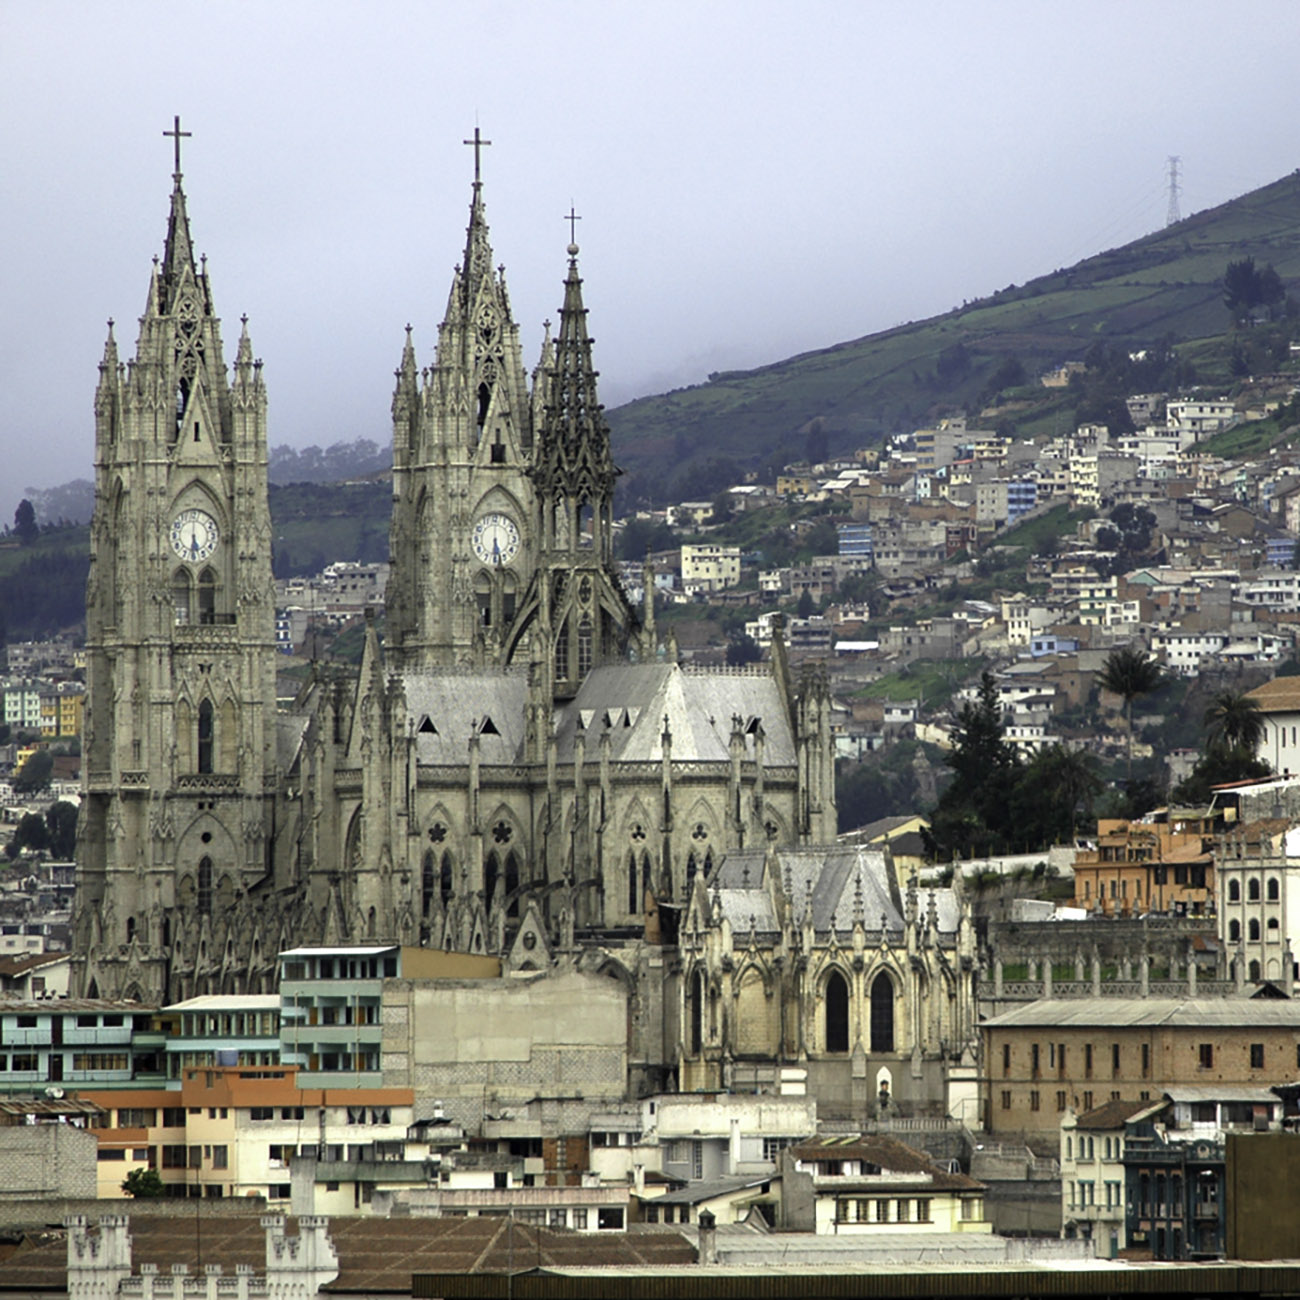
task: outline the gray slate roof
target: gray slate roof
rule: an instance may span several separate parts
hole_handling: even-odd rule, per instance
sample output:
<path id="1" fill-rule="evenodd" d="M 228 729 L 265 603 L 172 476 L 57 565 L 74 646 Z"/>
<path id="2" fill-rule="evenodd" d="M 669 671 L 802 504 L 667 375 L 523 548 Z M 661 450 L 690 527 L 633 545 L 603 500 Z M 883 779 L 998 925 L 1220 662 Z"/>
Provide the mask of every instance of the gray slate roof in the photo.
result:
<path id="1" fill-rule="evenodd" d="M 860 881 L 863 925 L 869 930 L 880 929 L 882 915 L 887 929 L 900 930 L 904 927 L 903 901 L 884 851 L 855 845 L 837 845 L 812 848 L 785 848 L 774 851 L 775 863 L 793 908 L 796 921 L 801 921 L 807 898 L 811 897 L 813 924 L 817 931 L 851 931 L 854 925 L 855 897 Z M 777 929 L 777 920 L 772 911 L 765 876 L 769 856 L 763 848 L 729 852 L 718 867 L 715 878 L 723 912 L 735 932 L 748 932 L 752 913 L 758 931 Z M 960 908 L 951 889 L 933 890 L 940 931 L 953 932 L 958 928 Z M 921 890 L 917 895 L 918 919 L 923 920 L 929 906 L 930 890 Z"/>

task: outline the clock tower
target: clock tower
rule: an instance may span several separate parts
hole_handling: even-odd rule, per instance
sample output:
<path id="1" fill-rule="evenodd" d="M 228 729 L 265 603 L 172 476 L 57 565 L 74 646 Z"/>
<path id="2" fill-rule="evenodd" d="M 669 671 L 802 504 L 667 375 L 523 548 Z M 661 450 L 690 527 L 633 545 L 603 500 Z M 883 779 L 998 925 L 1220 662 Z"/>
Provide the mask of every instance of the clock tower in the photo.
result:
<path id="1" fill-rule="evenodd" d="M 158 998 L 194 989 L 187 975 L 200 956 L 228 949 L 242 989 L 249 983 L 246 948 L 275 880 L 272 847 L 276 779 L 274 615 L 267 480 L 266 393 L 245 325 L 228 375 L 205 262 L 194 258 L 180 168 L 180 120 L 176 120 L 174 182 L 163 257 L 155 261 L 133 360 L 121 364 L 111 321 L 95 398 L 95 503 L 87 600 L 87 713 L 75 944 L 81 993 Z M 273 956 L 278 935 L 265 938 Z"/>
<path id="2" fill-rule="evenodd" d="M 394 430 L 394 499 L 390 539 L 391 573 L 386 598 L 386 642 L 391 664 L 398 669 L 504 665 L 509 661 L 521 598 L 532 574 L 536 546 L 530 530 L 532 490 L 527 471 L 532 450 L 534 413 L 522 360 L 518 328 L 512 318 L 503 267 L 494 267 L 483 201 L 480 169 L 481 149 L 489 143 L 474 130 L 475 173 L 464 257 L 454 276 L 432 368 L 418 369 L 409 326 L 392 403 Z"/>

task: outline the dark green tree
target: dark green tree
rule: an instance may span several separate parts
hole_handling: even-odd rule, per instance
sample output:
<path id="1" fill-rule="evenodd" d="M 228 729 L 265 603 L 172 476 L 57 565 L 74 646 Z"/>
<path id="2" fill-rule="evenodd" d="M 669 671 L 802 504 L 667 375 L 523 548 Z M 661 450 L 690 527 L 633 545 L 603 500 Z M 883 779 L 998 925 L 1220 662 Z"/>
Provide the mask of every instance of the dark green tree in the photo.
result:
<path id="1" fill-rule="evenodd" d="M 148 1199 L 159 1198 L 165 1195 L 166 1188 L 158 1172 L 151 1168 L 137 1168 L 130 1171 L 121 1184 L 122 1190 L 135 1199 Z"/>
<path id="2" fill-rule="evenodd" d="M 1121 697 L 1124 703 L 1127 737 L 1126 782 L 1132 782 L 1132 705 L 1135 700 L 1156 690 L 1163 681 L 1164 674 L 1158 663 L 1147 655 L 1145 651 L 1131 647 L 1122 647 L 1110 652 L 1096 680 L 1102 689 Z"/>
<path id="3" fill-rule="evenodd" d="M 48 787 L 53 768 L 53 757 L 47 749 L 41 749 L 34 752 L 18 771 L 13 780 L 13 790 L 19 794 L 28 794 L 38 792 Z"/>
<path id="4" fill-rule="evenodd" d="M 24 498 L 19 503 L 15 511 L 14 520 L 14 532 L 22 545 L 27 546 L 36 540 L 39 535 L 39 527 L 36 522 L 34 508 L 29 500 Z"/>
<path id="5" fill-rule="evenodd" d="M 762 656 L 761 648 L 750 636 L 742 634 L 741 636 L 728 642 L 725 657 L 728 666 L 739 666 L 759 661 Z"/>
<path id="6" fill-rule="evenodd" d="M 78 810 L 74 804 L 64 800 L 59 800 L 50 805 L 45 814 L 45 820 L 48 833 L 48 850 L 53 858 L 59 861 L 70 861 L 75 853 Z"/>
<path id="7" fill-rule="evenodd" d="M 805 587 L 799 597 L 796 608 L 796 615 L 800 618 L 809 618 L 815 611 L 815 604 L 809 588 Z"/>
<path id="8" fill-rule="evenodd" d="M 16 857 L 22 850 L 44 851 L 48 848 L 49 838 L 45 820 L 37 813 L 26 813 L 20 820 L 10 841 L 9 847 L 10 857 Z"/>
<path id="9" fill-rule="evenodd" d="M 945 759 L 954 776 L 943 792 L 932 815 L 927 840 L 931 855 L 943 861 L 963 852 L 999 852 L 1019 841 L 1012 798 L 1020 771 L 1019 752 L 1006 741 L 995 680 L 987 670 L 981 676 L 976 698 L 961 705 L 951 736 L 953 748 Z"/>
<path id="10" fill-rule="evenodd" d="M 1094 802 L 1104 788 L 1096 757 L 1081 749 L 1070 749 L 1058 743 L 1038 751 L 1028 765 L 1023 783 L 1031 800 L 1041 803 L 1051 810 L 1053 838 L 1058 841 L 1067 836 L 1072 840 L 1081 822 L 1086 825 L 1092 820 Z"/>

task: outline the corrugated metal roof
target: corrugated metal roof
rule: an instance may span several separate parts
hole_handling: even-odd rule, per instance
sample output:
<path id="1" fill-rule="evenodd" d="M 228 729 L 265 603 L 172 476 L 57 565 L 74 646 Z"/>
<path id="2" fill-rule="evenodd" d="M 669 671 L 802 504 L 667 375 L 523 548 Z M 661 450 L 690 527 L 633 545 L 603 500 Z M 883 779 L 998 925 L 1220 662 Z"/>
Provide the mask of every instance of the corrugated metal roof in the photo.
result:
<path id="1" fill-rule="evenodd" d="M 1260 1000 L 1244 996 L 1212 999 L 1131 998 L 1115 997 L 1068 999 L 1041 999 L 1010 1010 L 983 1022 L 984 1028 L 1047 1027 L 1110 1027 L 1123 1028 L 1164 1026 L 1186 1028 L 1230 1026 L 1268 1026 L 1300 1028 L 1300 1002 L 1288 1000 Z"/>

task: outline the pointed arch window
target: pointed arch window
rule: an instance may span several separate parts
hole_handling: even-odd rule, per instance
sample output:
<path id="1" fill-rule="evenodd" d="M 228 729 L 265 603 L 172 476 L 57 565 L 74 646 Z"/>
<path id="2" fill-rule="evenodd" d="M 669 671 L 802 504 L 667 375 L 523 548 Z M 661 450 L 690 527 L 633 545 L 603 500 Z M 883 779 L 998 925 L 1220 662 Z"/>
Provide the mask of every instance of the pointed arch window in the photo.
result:
<path id="1" fill-rule="evenodd" d="M 449 850 L 443 853 L 440 869 L 440 880 L 439 884 L 441 901 L 444 908 L 448 905 L 453 895 L 454 887 L 454 871 L 453 860 Z"/>
<path id="2" fill-rule="evenodd" d="M 493 902 L 501 870 L 498 854 L 494 851 L 489 854 L 485 866 L 485 896 L 490 907 Z"/>
<path id="3" fill-rule="evenodd" d="M 883 970 L 873 979 L 870 995 L 870 1048 L 872 1052 L 892 1052 L 894 1048 L 894 1007 L 895 999 L 893 981 Z"/>
<path id="4" fill-rule="evenodd" d="M 698 868 L 695 854 L 692 850 L 688 855 L 686 866 L 686 888 L 687 896 L 689 896 Z"/>
<path id="5" fill-rule="evenodd" d="M 592 505 L 588 502 L 584 502 L 579 505 L 577 520 L 577 538 L 579 547 L 589 548 L 593 545 L 595 518 L 595 513 Z"/>
<path id="6" fill-rule="evenodd" d="M 1256 902 L 1260 900 L 1260 883 L 1257 877 L 1249 880 L 1247 889 L 1248 901 L 1252 902 Z"/>
<path id="7" fill-rule="evenodd" d="M 178 568 L 172 578 L 172 590 L 176 624 L 180 625 L 189 624 L 191 615 L 191 578 L 189 572 L 183 568 Z"/>
<path id="8" fill-rule="evenodd" d="M 689 1050 L 692 1055 L 697 1055 L 702 1051 L 703 1033 L 703 1017 L 704 983 L 702 975 L 697 969 L 692 978 L 689 1013 Z"/>
<path id="9" fill-rule="evenodd" d="M 518 889 L 520 882 L 520 864 L 516 853 L 512 850 L 506 856 L 504 872 L 504 892 L 509 901 L 507 911 L 507 915 L 511 917 L 518 917 L 518 899 L 513 897 Z"/>
<path id="10" fill-rule="evenodd" d="M 561 626 L 555 645 L 555 673 L 557 681 L 563 682 L 569 678 L 569 624 L 567 618 Z"/>
<path id="11" fill-rule="evenodd" d="M 580 678 L 584 678 L 591 671 L 593 660 L 593 630 L 591 618 L 584 614 L 580 621 L 578 631 L 578 673 Z"/>
<path id="12" fill-rule="evenodd" d="M 849 991 L 847 982 L 841 972 L 833 971 L 826 982 L 824 993 L 825 1039 L 826 1052 L 842 1053 L 849 1051 Z"/>
<path id="13" fill-rule="evenodd" d="M 213 772 L 214 724 L 214 711 L 212 701 L 205 698 L 200 704 L 198 712 L 197 751 L 198 762 L 197 767 L 199 773 L 206 774 Z"/>
<path id="14" fill-rule="evenodd" d="M 212 911 L 212 903 L 213 867 L 211 859 L 205 856 L 201 860 L 198 867 L 197 896 L 196 902 L 198 914 L 202 916 L 210 916 Z"/>
<path id="15" fill-rule="evenodd" d="M 432 917 L 435 907 L 437 883 L 434 853 L 430 850 L 425 853 L 422 864 L 421 887 L 421 918 L 427 922 Z"/>
<path id="16" fill-rule="evenodd" d="M 211 567 L 207 567 L 200 573 L 198 583 L 198 622 L 205 625 L 210 625 L 216 622 L 216 610 L 217 578 L 215 572 Z"/>
<path id="17" fill-rule="evenodd" d="M 1279 901 L 1279 880 L 1275 877 L 1270 877 L 1267 882 L 1267 900 L 1271 902 Z"/>
<path id="18" fill-rule="evenodd" d="M 479 386 L 477 392 L 477 414 L 476 419 L 477 427 L 481 434 L 485 424 L 491 402 L 491 387 L 484 381 Z"/>
<path id="19" fill-rule="evenodd" d="M 640 910 L 640 902 L 638 897 L 637 878 L 637 864 L 635 851 L 629 851 L 627 867 L 628 888 L 627 911 L 635 916 Z"/>

